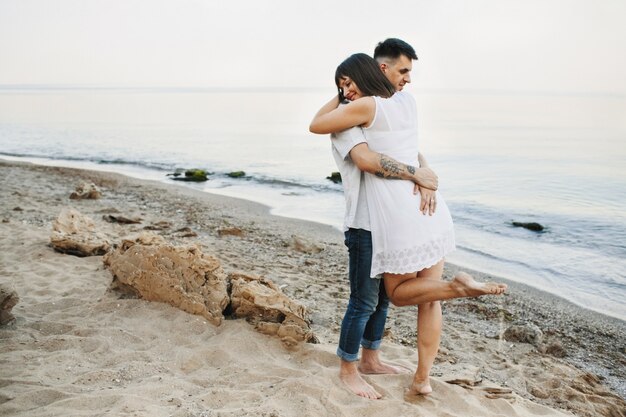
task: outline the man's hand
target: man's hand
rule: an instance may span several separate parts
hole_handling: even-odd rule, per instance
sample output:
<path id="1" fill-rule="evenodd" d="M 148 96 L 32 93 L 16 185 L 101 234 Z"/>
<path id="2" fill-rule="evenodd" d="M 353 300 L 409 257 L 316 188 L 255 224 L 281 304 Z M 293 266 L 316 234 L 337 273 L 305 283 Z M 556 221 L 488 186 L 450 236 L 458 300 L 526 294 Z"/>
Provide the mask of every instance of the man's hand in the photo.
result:
<path id="1" fill-rule="evenodd" d="M 421 197 L 420 207 L 420 211 L 425 215 L 427 214 L 432 216 L 435 212 L 436 208 L 436 195 L 435 191 L 422 187 L 420 187 L 419 190 Z"/>
<path id="2" fill-rule="evenodd" d="M 414 182 L 422 188 L 426 188 L 435 191 L 438 189 L 438 178 L 434 171 L 429 168 L 415 168 L 414 178 L 415 176 Z"/>

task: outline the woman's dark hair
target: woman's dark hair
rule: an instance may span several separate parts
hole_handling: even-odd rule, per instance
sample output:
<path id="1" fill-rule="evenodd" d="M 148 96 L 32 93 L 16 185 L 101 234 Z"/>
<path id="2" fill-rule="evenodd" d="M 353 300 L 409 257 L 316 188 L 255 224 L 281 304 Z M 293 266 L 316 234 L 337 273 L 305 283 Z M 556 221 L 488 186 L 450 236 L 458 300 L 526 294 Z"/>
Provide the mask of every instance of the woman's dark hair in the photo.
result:
<path id="1" fill-rule="evenodd" d="M 352 54 L 337 67 L 335 75 L 335 82 L 338 88 L 340 100 L 344 101 L 343 91 L 340 87 L 340 81 L 345 77 L 349 77 L 358 87 L 364 96 L 378 96 L 386 98 L 391 97 L 395 92 L 395 88 L 382 72 L 377 61 L 366 54 L 362 53 Z"/>

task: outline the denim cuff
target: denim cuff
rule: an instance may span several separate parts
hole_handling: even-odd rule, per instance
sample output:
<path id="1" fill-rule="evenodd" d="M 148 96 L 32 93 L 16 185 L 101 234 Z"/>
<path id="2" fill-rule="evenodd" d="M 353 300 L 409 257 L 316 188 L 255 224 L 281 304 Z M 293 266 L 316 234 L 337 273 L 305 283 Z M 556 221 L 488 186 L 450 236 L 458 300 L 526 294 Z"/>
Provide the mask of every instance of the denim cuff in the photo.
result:
<path id="1" fill-rule="evenodd" d="M 371 341 L 364 339 L 362 339 L 361 344 L 362 347 L 368 349 L 372 350 L 376 350 L 380 348 L 382 341 L 383 340 Z"/>
<path id="2" fill-rule="evenodd" d="M 340 348 L 338 346 L 336 353 L 341 359 L 347 362 L 354 362 L 358 360 L 359 359 L 358 354 L 358 352 L 354 354 L 351 354 L 344 351 Z"/>

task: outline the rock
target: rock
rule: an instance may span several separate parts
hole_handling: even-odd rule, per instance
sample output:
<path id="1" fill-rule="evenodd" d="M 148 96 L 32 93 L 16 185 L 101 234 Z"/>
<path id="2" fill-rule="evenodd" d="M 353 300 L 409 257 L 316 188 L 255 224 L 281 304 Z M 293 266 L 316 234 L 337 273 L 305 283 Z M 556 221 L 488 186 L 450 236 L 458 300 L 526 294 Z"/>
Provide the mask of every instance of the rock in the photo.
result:
<path id="1" fill-rule="evenodd" d="M 202 316 L 215 325 L 220 325 L 223 319 L 223 311 L 229 303 L 226 276 L 217 258 L 203 254 L 197 246 L 174 246 L 166 243 L 161 236 L 145 232 L 134 239 L 123 240 L 118 249 L 106 255 L 103 260 L 105 265 L 113 274 L 111 289 L 118 290 L 151 301 L 164 302 L 189 313 Z"/>
<path id="2" fill-rule="evenodd" d="M 184 179 L 187 181 L 191 181 L 200 182 L 207 181 L 208 179 L 206 171 L 198 169 L 191 169 L 193 170 L 189 170 L 185 171 L 185 175 Z"/>
<path id="3" fill-rule="evenodd" d="M 496 387 L 483 387 L 482 390 L 490 394 L 499 395 L 510 394 L 513 392 L 512 389 L 508 388 Z"/>
<path id="4" fill-rule="evenodd" d="M 53 248 L 59 252 L 83 257 L 87 256 L 102 255 L 109 250 L 110 245 L 106 237 L 102 234 L 97 232 L 93 220 L 72 208 L 63 208 L 58 217 L 53 223 L 53 232 L 50 241 Z"/>
<path id="5" fill-rule="evenodd" d="M 74 192 L 70 195 L 70 199 L 98 199 L 102 197 L 102 194 L 99 188 L 93 183 L 80 183 L 76 188 Z"/>
<path id="6" fill-rule="evenodd" d="M 481 369 L 476 366 L 468 364 L 460 364 L 451 371 L 445 373 L 444 378 L 445 382 L 451 384 L 460 385 L 466 387 L 470 387 L 478 385 L 482 382 Z"/>
<path id="7" fill-rule="evenodd" d="M 557 340 L 543 345 L 539 349 L 541 353 L 548 354 L 559 358 L 563 358 L 568 355 L 565 349 L 561 342 Z"/>
<path id="8" fill-rule="evenodd" d="M 113 215 L 109 214 L 107 215 L 103 215 L 103 219 L 108 222 L 112 223 L 127 224 L 140 224 L 142 219 L 138 217 L 134 218 L 129 218 L 124 216 L 118 215 Z"/>
<path id="9" fill-rule="evenodd" d="M 581 375 L 580 376 L 581 379 L 589 385 L 594 386 L 601 384 L 601 378 L 597 375 L 587 372 L 586 372 Z"/>
<path id="10" fill-rule="evenodd" d="M 157 222 L 152 224 L 144 227 L 144 229 L 149 230 L 163 230 L 168 229 L 172 227 L 172 223 L 168 221 L 159 221 Z"/>
<path id="11" fill-rule="evenodd" d="M 336 184 L 342 182 L 341 174 L 338 172 L 332 172 L 330 176 L 329 176 L 325 178 Z"/>
<path id="12" fill-rule="evenodd" d="M 538 223 L 532 222 L 518 222 L 512 221 L 512 225 L 516 227 L 522 227 L 527 229 L 533 231 L 539 232 L 544 230 L 544 226 Z"/>
<path id="13" fill-rule="evenodd" d="M 5 284 L 0 284 L 0 325 L 5 325 L 10 323 L 16 319 L 11 312 L 13 308 L 19 301 L 19 297 L 17 293 L 11 288 Z"/>
<path id="14" fill-rule="evenodd" d="M 14 207 L 13 210 L 14 211 L 20 212 L 24 210 L 20 207 L 18 206 L 16 207 Z"/>
<path id="15" fill-rule="evenodd" d="M 536 386 L 531 386 L 528 390 L 530 394 L 537 398 L 543 399 L 547 399 L 550 397 L 550 393 L 547 391 L 542 387 L 535 385 Z"/>
<path id="16" fill-rule="evenodd" d="M 311 254 L 315 254 L 321 252 L 324 248 L 320 246 L 313 243 L 308 242 L 301 238 L 293 234 L 289 246 L 293 249 L 299 252 Z"/>
<path id="17" fill-rule="evenodd" d="M 182 238 L 193 237 L 197 237 L 197 233 L 192 230 L 192 229 L 188 227 L 184 227 L 174 231 L 176 232 L 178 237 L 184 237 Z"/>
<path id="18" fill-rule="evenodd" d="M 235 171 L 228 173 L 227 176 L 233 178 L 240 178 L 245 176 L 245 172 L 243 171 Z"/>
<path id="19" fill-rule="evenodd" d="M 505 330 L 504 335 L 505 340 L 514 342 L 529 343 L 537 347 L 538 347 L 542 340 L 543 334 L 539 327 L 531 323 L 526 323 L 524 324 L 512 325 Z"/>
<path id="20" fill-rule="evenodd" d="M 243 230 L 235 227 L 230 227 L 232 228 L 224 228 L 218 229 L 218 236 L 221 237 L 226 236 L 230 236 L 243 237 L 244 235 L 245 234 Z"/>
<path id="21" fill-rule="evenodd" d="M 198 182 L 208 181 L 208 175 L 211 175 L 211 173 L 207 173 L 205 170 L 197 169 L 190 169 L 184 171 L 184 176 L 181 176 L 182 170 L 171 174 L 167 174 L 167 176 L 171 176 L 173 180 L 179 181 Z"/>
<path id="22" fill-rule="evenodd" d="M 306 308 L 302 305 L 290 299 L 271 281 L 261 277 L 252 276 L 236 273 L 228 275 L 231 283 L 231 310 L 234 317 L 239 318 L 244 318 L 255 325 L 256 329 L 266 334 L 277 335 L 288 347 L 304 341 L 314 343 L 317 341 L 310 327 L 310 322 Z"/>

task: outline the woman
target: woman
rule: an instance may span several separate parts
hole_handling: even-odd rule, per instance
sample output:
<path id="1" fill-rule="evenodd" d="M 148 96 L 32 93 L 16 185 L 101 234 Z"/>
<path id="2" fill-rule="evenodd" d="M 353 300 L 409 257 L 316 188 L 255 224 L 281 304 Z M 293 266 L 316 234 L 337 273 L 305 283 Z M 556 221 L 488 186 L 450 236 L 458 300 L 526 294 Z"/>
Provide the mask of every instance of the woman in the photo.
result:
<path id="1" fill-rule="evenodd" d="M 479 284 L 466 274 L 458 275 L 452 283 L 450 292 L 428 291 L 429 286 L 436 288 L 442 277 L 444 256 L 454 249 L 454 233 L 450 213 L 439 193 L 422 187 L 418 196 L 412 193 L 414 185 L 411 181 L 381 179 L 369 173 L 364 173 L 373 244 L 372 277 L 383 273 L 385 289 L 392 302 L 397 305 L 418 305 L 418 366 L 411 389 L 414 394 L 428 394 L 432 391 L 428 377 L 438 349 L 442 323 L 440 299 L 487 294 L 501 294 L 507 286 L 495 284 Z M 336 69 L 335 80 L 339 93 L 317 113 L 310 126 L 312 132 L 322 134 L 336 132 L 355 126 L 362 126 L 369 148 L 406 164 L 413 164 L 418 157 L 416 105 L 412 97 L 406 93 L 398 92 L 380 70 L 376 60 L 364 54 L 355 54 L 348 58 Z M 346 99 L 352 101 L 342 107 L 337 105 Z M 436 294 L 429 298 L 424 294 Z"/>

